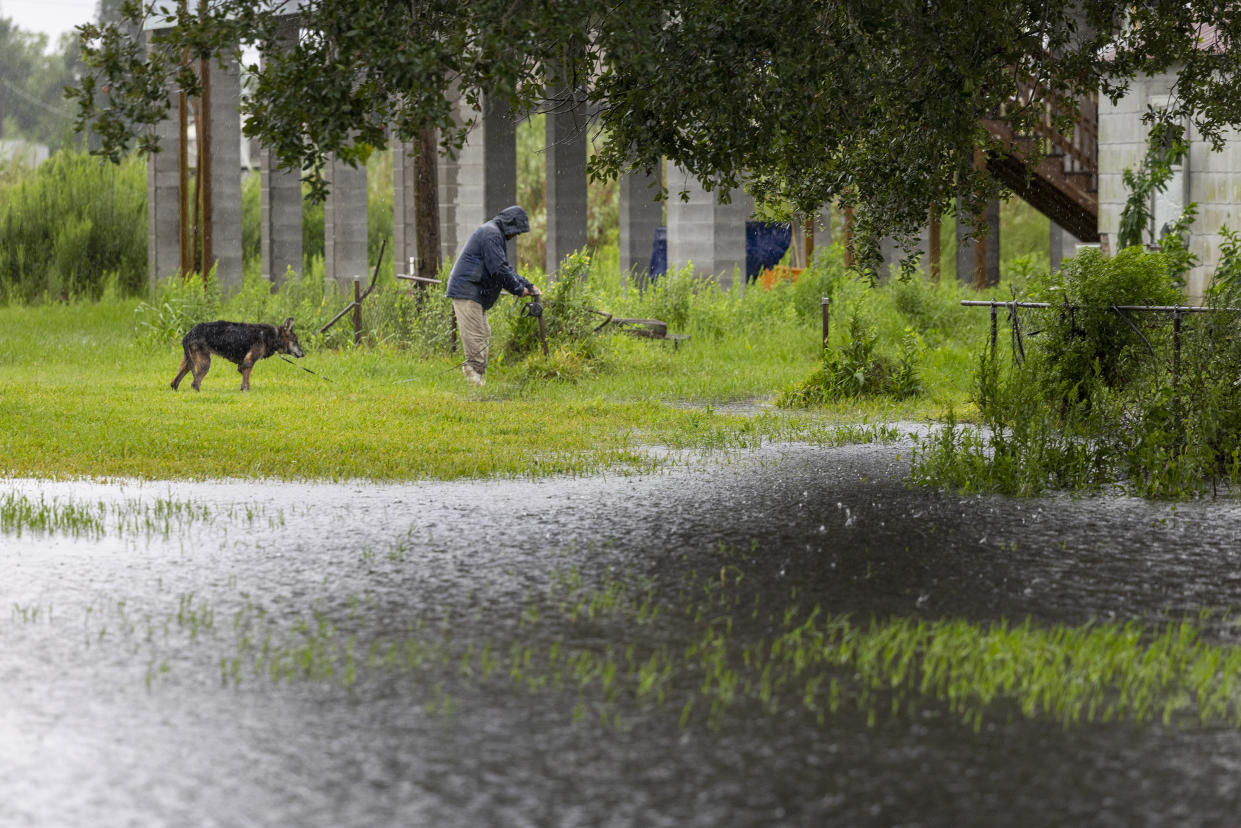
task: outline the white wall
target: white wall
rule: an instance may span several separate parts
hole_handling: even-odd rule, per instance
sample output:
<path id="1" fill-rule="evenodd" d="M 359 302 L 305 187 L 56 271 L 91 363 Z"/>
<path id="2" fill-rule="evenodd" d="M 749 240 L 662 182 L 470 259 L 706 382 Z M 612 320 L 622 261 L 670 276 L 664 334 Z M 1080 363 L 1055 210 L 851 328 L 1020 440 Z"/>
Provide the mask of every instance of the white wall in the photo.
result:
<path id="1" fill-rule="evenodd" d="M 1228 139 L 1223 152 L 1212 152 L 1210 145 L 1191 127 L 1189 131 L 1190 148 L 1184 171 L 1188 200 L 1198 204 L 1198 217 L 1190 229 L 1190 249 L 1199 258 L 1199 265 L 1189 272 L 1187 294 L 1192 301 L 1199 301 L 1218 261 L 1221 224 L 1231 230 L 1241 230 L 1241 134 L 1231 130 L 1225 134 Z M 1173 76 L 1165 74 L 1135 81 L 1129 94 L 1114 106 L 1104 98 L 1099 105 L 1099 229 L 1109 250 L 1114 254 L 1120 217 L 1127 195 L 1122 179 L 1124 168 L 1139 168 L 1145 153 L 1148 129 L 1141 119 L 1149 104 L 1161 104 L 1170 92 Z M 1169 193 L 1173 201 L 1180 197 L 1180 193 Z"/>

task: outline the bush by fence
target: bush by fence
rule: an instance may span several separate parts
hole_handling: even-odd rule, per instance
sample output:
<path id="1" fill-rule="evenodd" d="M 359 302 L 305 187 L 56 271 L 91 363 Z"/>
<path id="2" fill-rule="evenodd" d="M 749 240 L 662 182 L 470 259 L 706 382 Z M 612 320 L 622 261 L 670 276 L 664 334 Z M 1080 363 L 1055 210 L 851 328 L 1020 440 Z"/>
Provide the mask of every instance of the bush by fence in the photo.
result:
<path id="1" fill-rule="evenodd" d="M 1140 496 L 1189 497 L 1241 479 L 1241 316 L 1226 301 L 1227 291 L 1215 296 L 1213 313 L 1123 312 L 1121 306 L 1175 306 L 1181 298 L 1167 255 L 1133 247 L 1111 259 L 1087 250 L 1035 287 L 1031 299 L 1051 303 L 1047 308 L 1018 310 L 1018 321 L 978 363 L 974 397 L 981 415 L 981 429 L 951 423 L 919 446 L 912 466 L 915 481 L 970 490 L 1034 496 L 1050 490 L 1086 490 L 1117 486 Z"/>

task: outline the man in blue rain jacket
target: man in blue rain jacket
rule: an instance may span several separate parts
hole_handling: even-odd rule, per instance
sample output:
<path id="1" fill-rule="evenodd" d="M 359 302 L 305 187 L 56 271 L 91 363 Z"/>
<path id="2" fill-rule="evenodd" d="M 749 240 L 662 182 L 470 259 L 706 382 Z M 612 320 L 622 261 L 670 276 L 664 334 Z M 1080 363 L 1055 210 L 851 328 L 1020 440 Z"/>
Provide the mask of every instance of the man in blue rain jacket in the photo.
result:
<path id="1" fill-rule="evenodd" d="M 477 228 L 464 245 L 453 266 L 447 286 L 447 295 L 452 301 L 465 356 L 462 369 L 467 379 L 478 385 L 483 385 L 488 357 L 490 329 L 485 312 L 494 305 L 503 289 L 517 296 L 539 295 L 532 283 L 517 274 L 507 259 L 506 242 L 519 234 L 529 232 L 529 219 L 521 206 L 510 206 L 500 211 L 494 218 Z"/>

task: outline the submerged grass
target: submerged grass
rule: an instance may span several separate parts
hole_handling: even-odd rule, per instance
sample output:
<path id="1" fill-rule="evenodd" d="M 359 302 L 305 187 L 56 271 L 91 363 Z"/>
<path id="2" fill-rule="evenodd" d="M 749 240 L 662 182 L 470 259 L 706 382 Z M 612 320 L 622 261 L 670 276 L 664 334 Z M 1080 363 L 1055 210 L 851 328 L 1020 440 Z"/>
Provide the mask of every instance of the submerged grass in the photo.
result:
<path id="1" fill-rule="evenodd" d="M 105 521 L 101 511 L 85 504 L 48 502 L 42 498 L 35 500 L 17 492 L 10 491 L 0 497 L 0 534 L 8 534 L 20 537 L 24 533 L 63 534 L 73 536 L 99 537 L 104 534 Z"/>
<path id="2" fill-rule="evenodd" d="M 147 685 L 167 677 L 190 644 L 210 644 L 197 663 L 214 660 L 222 686 L 230 687 L 257 681 L 341 684 L 413 677 L 430 713 L 451 713 L 479 694 L 519 692 L 563 707 L 575 721 L 587 716 L 613 727 L 636 715 L 665 714 L 686 725 L 721 726 L 730 715 L 800 715 L 822 727 L 842 716 L 862 715 L 872 727 L 932 707 L 976 730 L 988 721 L 1049 720 L 1065 727 L 1094 723 L 1225 726 L 1241 728 L 1241 648 L 1208 639 L 1203 624 L 1235 626 L 1237 620 L 1206 613 L 1153 626 L 1130 622 L 1060 625 L 898 617 L 861 620 L 806 605 L 794 594 L 779 606 L 743 590 L 743 571 L 726 562 L 717 573 L 688 575 L 679 586 L 680 599 L 670 604 L 664 583 L 627 573 L 586 576 L 574 566 L 552 573 L 542 594 L 530 596 L 515 619 L 419 617 L 401 630 L 376 633 L 371 618 L 381 610 L 371 597 L 353 596 L 346 607 L 315 606 L 295 616 L 269 610 L 249 596 L 235 612 L 221 614 L 203 597 L 184 592 L 162 615 L 140 615 L 122 601 L 101 601 L 87 644 L 95 647 L 109 635 L 148 650 Z M 14 606 L 14 620 L 29 623 L 40 618 L 33 608 Z M 477 627 L 492 631 L 483 637 L 467 633 Z"/>
<path id="3" fill-rule="evenodd" d="M 262 519 L 270 526 L 283 526 L 285 518 L 281 511 L 270 515 L 264 506 L 231 507 L 219 511 L 194 501 L 159 498 L 152 501 L 131 499 L 121 502 L 90 502 L 67 498 L 32 497 L 16 490 L 0 493 L 0 534 L 21 538 L 23 534 L 54 535 L 95 539 L 105 537 L 168 537 L 175 533 L 183 533 L 196 525 L 209 525 L 219 517 L 234 521 L 243 519 L 250 524 Z"/>

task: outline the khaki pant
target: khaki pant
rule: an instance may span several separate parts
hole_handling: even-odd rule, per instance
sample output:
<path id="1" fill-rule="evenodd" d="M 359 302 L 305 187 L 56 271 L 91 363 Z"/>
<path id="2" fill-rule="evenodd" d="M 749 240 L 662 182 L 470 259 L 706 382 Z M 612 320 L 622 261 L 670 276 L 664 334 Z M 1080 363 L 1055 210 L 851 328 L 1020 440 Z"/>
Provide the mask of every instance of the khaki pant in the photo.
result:
<path id="1" fill-rule="evenodd" d="M 490 328 L 485 312 L 480 304 L 473 299 L 452 299 L 459 333 L 465 356 L 465 363 L 481 376 L 485 374 L 489 348 Z"/>

